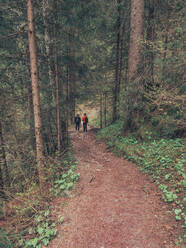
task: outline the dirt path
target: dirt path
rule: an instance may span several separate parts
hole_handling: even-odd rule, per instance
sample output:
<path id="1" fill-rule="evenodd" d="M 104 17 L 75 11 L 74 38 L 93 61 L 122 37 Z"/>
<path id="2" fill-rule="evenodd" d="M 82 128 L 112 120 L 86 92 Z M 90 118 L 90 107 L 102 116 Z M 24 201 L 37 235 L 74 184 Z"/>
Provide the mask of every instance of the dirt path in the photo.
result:
<path id="1" fill-rule="evenodd" d="M 117 157 L 107 150 L 105 145 L 95 140 L 95 134 L 92 130 L 87 133 L 72 133 L 75 150 L 75 154 L 79 162 L 78 170 L 81 174 L 80 180 L 72 197 L 67 200 L 66 208 L 61 206 L 64 200 L 60 199 L 56 200 L 55 207 L 59 214 L 65 217 L 64 223 L 58 227 L 58 237 L 51 242 L 49 248 L 173 248 L 174 246 L 172 242 L 174 227 L 170 217 L 170 213 L 167 208 L 161 200 L 160 195 L 157 191 L 157 186 L 150 182 L 149 176 L 145 175 L 133 164 L 123 159 Z"/>

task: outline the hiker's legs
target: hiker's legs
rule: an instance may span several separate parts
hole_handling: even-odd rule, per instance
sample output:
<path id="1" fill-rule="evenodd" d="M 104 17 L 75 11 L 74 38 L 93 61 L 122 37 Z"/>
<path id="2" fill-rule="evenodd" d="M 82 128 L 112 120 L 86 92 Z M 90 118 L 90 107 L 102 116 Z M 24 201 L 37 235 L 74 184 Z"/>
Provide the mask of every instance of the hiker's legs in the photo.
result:
<path id="1" fill-rule="evenodd" d="M 80 124 L 80 123 L 77 123 L 77 129 L 79 132 Z"/>
<path id="2" fill-rule="evenodd" d="M 87 122 L 85 125 L 85 130 L 87 133 Z"/>
<path id="3" fill-rule="evenodd" d="M 83 123 L 83 130 L 85 133 L 86 129 L 86 123 Z"/>
<path id="4" fill-rule="evenodd" d="M 76 123 L 76 130 L 80 130 L 78 128 L 79 123 Z"/>

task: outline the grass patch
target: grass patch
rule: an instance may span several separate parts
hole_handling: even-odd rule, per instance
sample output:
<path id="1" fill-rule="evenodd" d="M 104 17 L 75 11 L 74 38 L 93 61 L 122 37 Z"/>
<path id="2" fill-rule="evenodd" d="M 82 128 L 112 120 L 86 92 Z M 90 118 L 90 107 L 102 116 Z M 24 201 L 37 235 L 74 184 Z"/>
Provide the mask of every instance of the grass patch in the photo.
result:
<path id="1" fill-rule="evenodd" d="M 69 147 L 68 151 L 62 154 L 56 152 L 56 156 L 52 158 L 48 158 L 47 165 L 47 177 L 46 179 L 48 184 L 49 192 L 45 199 L 39 194 L 39 188 L 37 184 L 30 185 L 27 191 L 20 193 L 16 193 L 13 197 L 8 199 L 8 201 L 3 203 L 1 207 L 1 219 L 4 223 L 0 229 L 0 248 L 6 247 L 15 248 L 20 247 L 27 248 L 34 247 L 36 248 L 47 247 L 51 239 L 53 239 L 57 234 L 56 224 L 63 222 L 64 218 L 62 216 L 59 220 L 55 220 L 51 213 L 50 202 L 57 196 L 65 194 L 73 188 L 74 184 L 79 178 L 79 173 L 74 172 L 77 166 L 77 162 L 73 155 L 73 148 Z"/>

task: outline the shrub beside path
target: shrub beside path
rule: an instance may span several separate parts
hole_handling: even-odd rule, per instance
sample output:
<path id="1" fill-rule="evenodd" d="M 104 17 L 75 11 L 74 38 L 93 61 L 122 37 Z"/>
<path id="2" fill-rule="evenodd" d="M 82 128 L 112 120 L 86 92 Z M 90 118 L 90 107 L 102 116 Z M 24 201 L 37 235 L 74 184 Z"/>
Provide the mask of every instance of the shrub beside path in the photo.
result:
<path id="1" fill-rule="evenodd" d="M 150 181 L 150 177 L 139 170 L 137 166 L 121 158 L 116 157 L 114 154 L 107 150 L 105 144 L 101 143 L 95 139 L 95 132 L 91 130 L 86 133 L 78 132 L 72 132 L 72 136 L 75 150 L 75 155 L 78 161 L 78 172 L 80 172 L 80 179 L 76 186 L 75 190 L 72 191 L 67 199 L 59 198 L 54 202 L 54 211 L 60 216 L 64 216 L 64 223 L 58 226 L 58 237 L 51 242 L 49 248 L 174 248 L 176 225 L 167 204 L 162 201 L 160 193 L 156 185 Z"/>

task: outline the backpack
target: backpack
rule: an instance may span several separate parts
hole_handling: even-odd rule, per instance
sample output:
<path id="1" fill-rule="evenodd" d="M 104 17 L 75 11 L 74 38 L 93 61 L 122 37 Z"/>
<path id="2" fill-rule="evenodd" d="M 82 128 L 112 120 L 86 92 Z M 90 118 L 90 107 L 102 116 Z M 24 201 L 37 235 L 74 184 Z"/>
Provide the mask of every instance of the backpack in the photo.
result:
<path id="1" fill-rule="evenodd" d="M 86 115 L 85 119 L 85 123 L 88 123 L 88 119 Z"/>
<path id="2" fill-rule="evenodd" d="M 80 121 L 80 117 L 76 117 L 75 119 L 75 123 L 80 123 L 81 119 Z"/>

